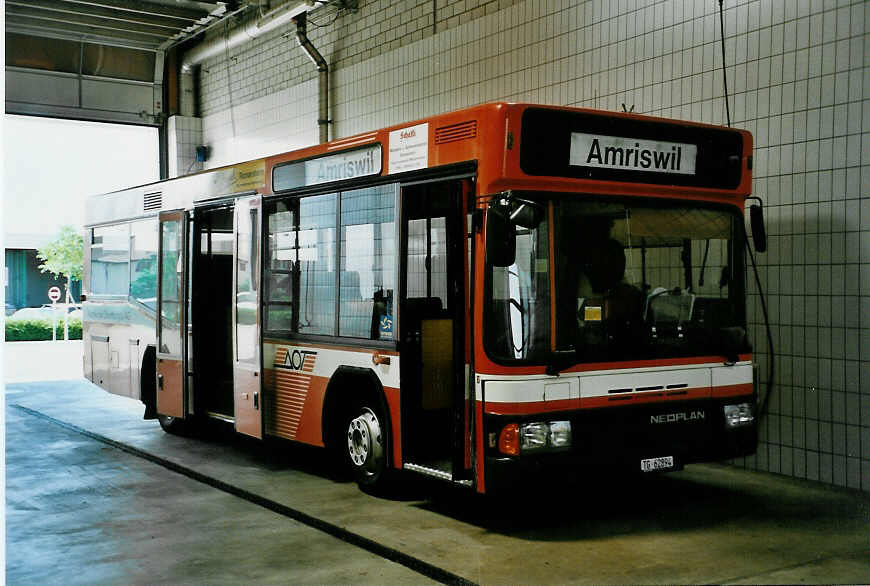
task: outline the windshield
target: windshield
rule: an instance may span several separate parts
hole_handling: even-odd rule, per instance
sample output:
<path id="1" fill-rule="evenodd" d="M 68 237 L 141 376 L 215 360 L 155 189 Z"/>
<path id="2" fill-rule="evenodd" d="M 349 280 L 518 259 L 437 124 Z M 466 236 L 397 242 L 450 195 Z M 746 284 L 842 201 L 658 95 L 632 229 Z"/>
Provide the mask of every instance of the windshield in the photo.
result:
<path id="1" fill-rule="evenodd" d="M 510 225 L 507 231 L 516 253 L 507 256 L 510 266 L 487 265 L 485 343 L 489 355 L 498 361 L 564 362 L 557 370 L 577 362 L 598 362 L 709 355 L 723 355 L 736 360 L 736 353 L 749 350 L 746 340 L 743 283 L 742 222 L 739 214 L 719 208 L 646 200 L 615 203 L 577 196 L 549 196 L 525 193 L 522 198 L 540 205 L 539 224 Z"/>

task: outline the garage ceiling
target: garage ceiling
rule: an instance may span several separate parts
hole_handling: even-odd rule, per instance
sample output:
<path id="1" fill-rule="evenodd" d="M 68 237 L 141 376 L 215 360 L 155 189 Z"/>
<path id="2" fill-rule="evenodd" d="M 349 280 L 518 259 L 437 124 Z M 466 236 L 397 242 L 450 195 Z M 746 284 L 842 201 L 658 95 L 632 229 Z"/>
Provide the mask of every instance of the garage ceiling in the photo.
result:
<path id="1" fill-rule="evenodd" d="M 5 65 L 6 87 L 5 104 L 7 113 L 160 126 L 167 113 L 164 102 L 164 62 L 169 49 L 250 8 L 259 8 L 266 0 L 199 1 L 195 0 L 5 0 L 6 56 Z"/>
<path id="2" fill-rule="evenodd" d="M 6 32 L 26 35 L 89 42 L 114 46 L 150 50 L 163 50 L 186 39 L 226 16 L 235 8 L 234 2 L 203 2 L 191 0 L 5 0 Z"/>
<path id="3" fill-rule="evenodd" d="M 207 30 L 233 19 L 236 23 L 264 17 L 271 10 L 279 10 L 287 0 L 7 0 L 4 5 L 6 41 L 5 70 L 6 84 L 5 105 L 7 113 L 159 126 L 176 110 L 176 80 L 167 68 L 175 67 L 171 49 L 182 43 L 196 44 Z M 348 0 L 308 0 L 309 8 L 329 6 L 334 12 L 357 4 Z"/>

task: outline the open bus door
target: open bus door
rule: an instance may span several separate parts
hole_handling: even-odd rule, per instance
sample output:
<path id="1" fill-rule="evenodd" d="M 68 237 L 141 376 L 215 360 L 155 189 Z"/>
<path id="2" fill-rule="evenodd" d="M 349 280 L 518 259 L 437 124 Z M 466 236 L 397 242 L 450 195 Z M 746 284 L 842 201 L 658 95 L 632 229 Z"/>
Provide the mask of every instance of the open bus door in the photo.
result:
<path id="1" fill-rule="evenodd" d="M 186 212 L 180 210 L 159 213 L 158 280 L 157 361 L 157 412 L 161 415 L 184 419 L 186 412 L 187 364 L 188 360 L 186 339 L 188 318 L 187 313 L 187 244 L 188 218 Z"/>
<path id="2" fill-rule="evenodd" d="M 468 482 L 470 477 L 468 409 L 466 393 L 466 321 L 467 261 L 464 201 L 470 189 L 469 179 L 451 179 L 403 186 L 401 193 L 402 227 L 401 251 L 400 340 L 404 467 L 425 474 L 453 481 Z"/>
<path id="3" fill-rule="evenodd" d="M 263 424 L 261 390 L 260 327 L 260 257 L 261 253 L 260 238 L 261 196 L 252 196 L 235 200 L 235 235 L 233 285 L 234 290 L 233 315 L 233 375 L 235 428 L 238 432 L 262 439 Z"/>

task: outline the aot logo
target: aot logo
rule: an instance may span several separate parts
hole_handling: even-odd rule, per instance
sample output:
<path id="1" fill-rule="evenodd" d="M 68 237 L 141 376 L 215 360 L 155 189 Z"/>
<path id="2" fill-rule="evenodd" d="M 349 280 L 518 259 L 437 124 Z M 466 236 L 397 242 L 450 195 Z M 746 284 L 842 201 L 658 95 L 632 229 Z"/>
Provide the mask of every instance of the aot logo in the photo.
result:
<path id="1" fill-rule="evenodd" d="M 313 370 L 314 363 L 317 352 L 296 349 L 286 351 L 284 359 L 283 366 L 292 370 L 299 371 L 305 370 L 309 372 Z"/>
<path id="2" fill-rule="evenodd" d="M 650 424 L 662 424 L 669 423 L 686 422 L 694 420 L 705 420 L 706 415 L 704 411 L 691 411 L 689 412 L 681 412 L 650 416 Z"/>

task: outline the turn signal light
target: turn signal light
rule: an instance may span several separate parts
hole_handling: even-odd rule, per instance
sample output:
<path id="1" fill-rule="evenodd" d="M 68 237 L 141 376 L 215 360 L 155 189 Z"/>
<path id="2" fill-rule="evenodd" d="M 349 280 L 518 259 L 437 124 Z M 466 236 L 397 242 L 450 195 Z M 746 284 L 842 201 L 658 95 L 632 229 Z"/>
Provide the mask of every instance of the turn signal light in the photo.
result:
<path id="1" fill-rule="evenodd" d="M 505 426 L 501 431 L 499 437 L 498 448 L 501 453 L 508 455 L 519 455 L 520 448 L 519 425 L 515 423 Z"/>

